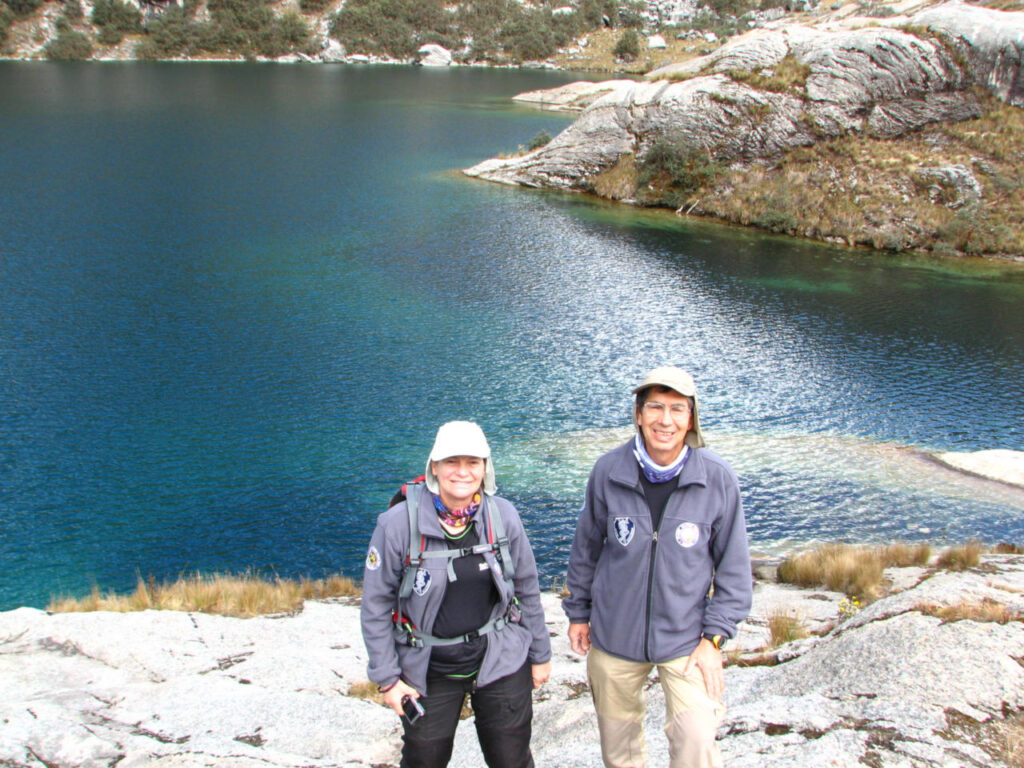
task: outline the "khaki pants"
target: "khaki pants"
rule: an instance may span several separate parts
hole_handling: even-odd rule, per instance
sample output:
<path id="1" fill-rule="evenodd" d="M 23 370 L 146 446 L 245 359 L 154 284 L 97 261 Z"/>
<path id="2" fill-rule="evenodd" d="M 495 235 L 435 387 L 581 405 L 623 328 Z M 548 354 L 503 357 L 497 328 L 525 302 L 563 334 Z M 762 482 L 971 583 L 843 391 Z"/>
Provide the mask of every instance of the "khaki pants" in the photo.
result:
<path id="1" fill-rule="evenodd" d="M 588 654 L 588 675 L 598 719 L 603 760 L 607 768 L 643 768 L 646 764 L 646 750 L 643 726 L 646 709 L 643 687 L 654 664 L 619 659 L 592 647 Z M 724 706 L 707 695 L 701 672 L 695 668 L 685 677 L 683 672 L 688 656 L 657 665 L 666 701 L 666 720 L 665 731 L 669 741 L 670 768 L 721 768 L 722 761 L 715 739 L 716 730 L 725 712 Z"/>

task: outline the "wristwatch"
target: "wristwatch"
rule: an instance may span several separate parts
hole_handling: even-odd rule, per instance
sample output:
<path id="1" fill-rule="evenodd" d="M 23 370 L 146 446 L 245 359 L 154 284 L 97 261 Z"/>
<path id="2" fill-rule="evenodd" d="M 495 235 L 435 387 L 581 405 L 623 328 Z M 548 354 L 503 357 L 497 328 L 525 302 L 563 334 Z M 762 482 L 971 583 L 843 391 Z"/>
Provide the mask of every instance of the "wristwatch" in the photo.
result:
<path id="1" fill-rule="evenodd" d="M 701 637 L 708 640 L 717 650 L 722 650 L 727 641 L 727 638 L 719 634 L 714 634 L 702 633 Z"/>

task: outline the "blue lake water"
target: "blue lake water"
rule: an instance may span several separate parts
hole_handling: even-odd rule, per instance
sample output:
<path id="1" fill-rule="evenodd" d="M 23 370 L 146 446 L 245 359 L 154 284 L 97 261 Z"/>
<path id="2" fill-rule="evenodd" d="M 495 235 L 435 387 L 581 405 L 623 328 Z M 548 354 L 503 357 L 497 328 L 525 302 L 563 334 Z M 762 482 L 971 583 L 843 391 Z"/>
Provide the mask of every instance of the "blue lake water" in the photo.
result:
<path id="1" fill-rule="evenodd" d="M 510 95 L 575 79 L 564 73 L 334 66 L 0 63 L 0 609 L 46 603 L 52 595 L 132 587 L 137 577 L 171 578 L 195 570 L 358 576 L 372 524 L 399 482 L 420 473 L 438 423 L 457 417 L 478 420 L 492 441 L 500 488 L 523 512 L 546 580 L 561 575 L 590 463 L 628 433 L 629 390 L 648 368 L 670 361 L 692 370 L 701 389 L 701 418 L 711 443 L 740 472 L 753 547 L 780 551 L 814 540 L 1024 540 L 1024 492 L 946 471 L 922 457 L 933 450 L 1024 449 L 1024 268 L 996 263 L 947 263 L 828 248 L 562 195 L 493 185 L 461 177 L 457 170 L 563 128 L 570 118 L 513 106 Z"/>

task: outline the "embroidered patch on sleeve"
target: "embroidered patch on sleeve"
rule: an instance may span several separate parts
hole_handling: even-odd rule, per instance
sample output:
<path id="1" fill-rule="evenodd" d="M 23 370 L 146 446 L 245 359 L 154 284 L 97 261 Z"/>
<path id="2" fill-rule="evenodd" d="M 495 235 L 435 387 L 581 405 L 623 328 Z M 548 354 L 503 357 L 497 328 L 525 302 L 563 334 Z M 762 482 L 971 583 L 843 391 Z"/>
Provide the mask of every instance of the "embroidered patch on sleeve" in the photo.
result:
<path id="1" fill-rule="evenodd" d="M 367 570 L 373 571 L 379 569 L 381 565 L 381 559 L 379 551 L 375 546 L 371 546 L 368 552 L 365 565 Z"/>

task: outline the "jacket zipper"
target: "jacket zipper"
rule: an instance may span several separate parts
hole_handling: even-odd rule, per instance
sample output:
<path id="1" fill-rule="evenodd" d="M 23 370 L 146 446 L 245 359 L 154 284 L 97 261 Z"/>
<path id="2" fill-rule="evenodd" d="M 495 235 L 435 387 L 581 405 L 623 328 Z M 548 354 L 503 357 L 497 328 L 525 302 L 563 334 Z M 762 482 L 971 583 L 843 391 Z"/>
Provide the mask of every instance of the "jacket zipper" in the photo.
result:
<path id="1" fill-rule="evenodd" d="M 653 599 L 653 585 L 659 534 L 658 530 L 654 530 L 652 536 L 652 542 L 649 563 L 647 598 L 645 625 L 644 648 L 644 656 L 647 662 L 651 662 L 650 645 L 650 640 L 651 618 Z"/>

